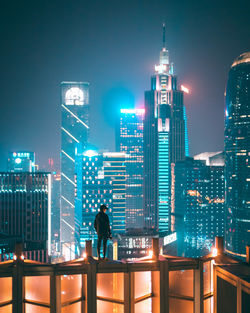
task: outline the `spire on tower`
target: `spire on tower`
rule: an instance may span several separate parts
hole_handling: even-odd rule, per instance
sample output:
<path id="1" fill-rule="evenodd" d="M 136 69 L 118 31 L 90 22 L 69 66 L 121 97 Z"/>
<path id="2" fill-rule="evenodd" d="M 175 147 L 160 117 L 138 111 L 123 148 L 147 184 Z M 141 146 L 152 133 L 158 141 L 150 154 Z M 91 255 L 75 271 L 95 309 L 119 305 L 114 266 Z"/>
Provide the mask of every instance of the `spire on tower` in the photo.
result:
<path id="1" fill-rule="evenodd" d="M 169 53 L 166 46 L 166 25 L 164 22 L 162 25 L 163 33 L 163 38 L 162 36 L 163 41 L 163 45 L 162 48 L 160 52 L 160 60 L 159 65 L 156 66 L 155 69 L 157 73 L 173 74 L 173 67 L 172 62 L 170 65 L 169 57 Z"/>
<path id="2" fill-rule="evenodd" d="M 162 26 L 163 26 L 163 48 L 166 48 L 166 25 L 164 22 Z"/>

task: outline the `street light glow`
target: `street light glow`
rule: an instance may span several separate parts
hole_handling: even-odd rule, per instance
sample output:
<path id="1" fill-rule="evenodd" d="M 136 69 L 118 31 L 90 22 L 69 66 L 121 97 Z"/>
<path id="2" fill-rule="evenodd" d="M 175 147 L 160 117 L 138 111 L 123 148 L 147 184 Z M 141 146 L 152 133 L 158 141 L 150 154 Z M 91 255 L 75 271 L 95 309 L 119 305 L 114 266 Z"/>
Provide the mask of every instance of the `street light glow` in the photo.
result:
<path id="1" fill-rule="evenodd" d="M 217 248 L 213 247 L 215 248 L 212 248 L 212 256 L 215 257 L 218 255 L 218 251 Z"/>
<path id="2" fill-rule="evenodd" d="M 148 254 L 151 259 L 153 256 L 153 251 L 151 250 L 149 250 Z"/>

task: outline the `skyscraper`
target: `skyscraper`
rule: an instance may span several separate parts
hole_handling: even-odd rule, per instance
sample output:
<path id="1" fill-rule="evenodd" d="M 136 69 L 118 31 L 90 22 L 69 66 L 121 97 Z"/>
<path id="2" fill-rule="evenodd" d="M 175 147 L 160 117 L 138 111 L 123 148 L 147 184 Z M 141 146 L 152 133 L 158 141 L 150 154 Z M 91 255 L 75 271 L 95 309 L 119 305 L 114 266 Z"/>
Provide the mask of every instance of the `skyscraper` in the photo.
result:
<path id="1" fill-rule="evenodd" d="M 209 252 L 215 240 L 215 236 L 224 236 L 225 202 L 224 154 L 220 152 L 218 153 L 203 153 L 192 158 L 187 157 L 185 161 L 176 162 L 172 167 L 172 186 L 171 190 L 172 194 L 171 209 L 171 224 L 172 230 L 177 232 L 178 244 L 178 255 L 190 257 L 199 257 Z"/>
<path id="2" fill-rule="evenodd" d="M 225 145 L 226 161 L 225 166 L 226 188 L 226 231 L 225 235 L 226 245 L 226 251 L 234 255 L 241 257 L 246 257 L 245 247 L 250 244 L 250 52 L 241 55 L 234 61 L 229 72 L 226 93 L 225 128 Z"/>
<path id="3" fill-rule="evenodd" d="M 40 172 L 35 173 L 23 172 L 18 172 L 14 173 L 8 172 L 2 172 L 0 175 L 0 233 L 6 235 L 9 240 L 13 238 L 13 245 L 5 248 L 5 254 L 14 252 L 14 243 L 21 240 L 25 246 L 25 255 L 30 259 L 44 262 L 48 262 L 48 257 L 51 253 L 51 174 Z"/>
<path id="4" fill-rule="evenodd" d="M 113 212 L 112 216 L 113 222 L 112 233 L 114 234 L 125 233 L 126 228 L 125 219 L 126 211 L 125 213 L 126 205 L 126 154 L 121 152 L 120 153 L 116 152 L 103 152 L 103 158 L 104 178 L 107 180 L 112 180 L 112 185 L 113 203 L 112 212 Z"/>
<path id="5" fill-rule="evenodd" d="M 92 240 L 94 247 L 96 244 L 97 235 L 94 227 L 94 223 L 95 217 L 99 210 L 101 204 L 105 204 L 110 210 L 106 213 L 109 215 L 110 223 L 112 226 L 113 193 L 112 178 L 104 175 L 104 164 L 103 155 L 94 150 L 86 150 L 82 152 L 78 151 L 76 158 L 76 183 L 75 214 L 76 215 L 75 224 L 76 252 L 78 256 L 84 247 L 86 240 Z"/>
<path id="6" fill-rule="evenodd" d="M 186 146 L 187 142 L 187 133 L 185 134 L 185 115 L 183 101 L 183 91 L 179 90 L 177 84 L 177 78 L 173 73 L 173 65 L 169 60 L 169 54 L 166 48 L 165 35 L 165 25 L 163 25 L 163 46 L 160 55 L 160 64 L 155 66 L 155 74 L 151 78 L 151 90 L 145 92 L 145 111 L 144 134 L 144 198 L 145 220 L 145 226 L 161 232 L 170 230 L 170 196 L 171 179 L 170 164 L 183 160 L 188 150 Z"/>
<path id="7" fill-rule="evenodd" d="M 75 156 L 76 144 L 81 145 L 84 150 L 88 141 L 89 129 L 89 84 L 80 82 L 62 82 L 61 85 L 61 242 L 66 244 L 71 250 L 71 245 L 74 245 L 74 240 L 75 208 L 74 199 L 76 183 L 75 182 Z"/>
<path id="8" fill-rule="evenodd" d="M 143 124 L 145 109 L 121 109 L 120 114 L 120 121 L 116 136 L 117 147 L 117 151 L 126 153 L 126 229 L 133 228 L 143 228 L 143 164 Z"/>

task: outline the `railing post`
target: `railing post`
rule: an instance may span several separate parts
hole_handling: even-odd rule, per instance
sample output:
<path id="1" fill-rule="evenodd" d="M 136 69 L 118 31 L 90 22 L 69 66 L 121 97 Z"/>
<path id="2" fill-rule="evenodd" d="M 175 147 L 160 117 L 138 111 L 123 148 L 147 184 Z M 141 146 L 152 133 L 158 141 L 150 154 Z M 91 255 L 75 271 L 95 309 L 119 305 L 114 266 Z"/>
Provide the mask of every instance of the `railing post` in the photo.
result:
<path id="1" fill-rule="evenodd" d="M 87 312 L 96 313 L 97 311 L 97 279 L 96 264 L 94 263 L 92 263 L 88 265 L 87 276 Z"/>
<path id="2" fill-rule="evenodd" d="M 224 238 L 219 236 L 216 236 L 215 239 L 215 246 L 217 250 L 218 254 L 218 255 L 223 254 L 224 250 Z"/>
<path id="3" fill-rule="evenodd" d="M 197 313 L 203 313 L 204 309 L 203 308 L 203 285 L 203 264 L 202 260 L 199 260 L 199 264 L 198 269 L 195 269 L 194 272 L 194 305 L 195 309 L 194 312 Z"/>
<path id="4" fill-rule="evenodd" d="M 152 238 L 152 243 L 153 257 L 154 259 L 158 259 L 159 255 L 159 238 Z"/>
<path id="5" fill-rule="evenodd" d="M 90 257 L 92 257 L 93 253 L 92 255 L 92 240 L 86 240 L 85 245 L 85 252 L 87 256 L 87 258 Z"/>
<path id="6" fill-rule="evenodd" d="M 151 271 L 151 276 L 152 292 L 153 296 L 152 299 L 152 313 L 159 313 L 160 311 L 160 273 L 157 271 Z"/>
<path id="7" fill-rule="evenodd" d="M 81 277 L 82 275 L 82 288 L 81 293 L 82 297 L 84 300 L 82 302 L 81 309 L 81 313 L 86 313 L 87 311 L 87 279 L 86 274 L 82 274 Z"/>
<path id="8" fill-rule="evenodd" d="M 166 260 L 159 262 L 160 268 L 160 313 L 169 313 L 169 274 L 168 261 Z"/>
<path id="9" fill-rule="evenodd" d="M 56 276 L 54 272 L 50 277 L 50 300 L 51 308 L 50 312 L 53 313 L 61 313 L 61 276 Z"/>
<path id="10" fill-rule="evenodd" d="M 127 273 L 126 271 L 124 274 L 124 313 L 134 313 L 135 303 L 135 299 L 134 280 L 134 272 L 130 272 L 129 269 Z M 127 266 L 129 266 L 128 264 Z"/>
<path id="11" fill-rule="evenodd" d="M 242 289 L 241 282 L 238 278 L 237 281 L 237 287 L 236 285 L 237 291 L 237 313 L 242 313 Z"/>
<path id="12" fill-rule="evenodd" d="M 12 295 L 13 299 L 13 312 L 18 313 L 23 313 L 24 311 L 24 301 L 23 303 L 24 297 L 24 293 L 23 272 L 23 261 L 21 258 L 23 250 L 23 244 L 18 242 L 15 246 L 15 261 L 13 275 Z"/>
<path id="13" fill-rule="evenodd" d="M 246 263 L 250 264 L 250 245 L 247 245 L 246 248 Z"/>
<path id="14" fill-rule="evenodd" d="M 213 266 L 213 312 L 216 313 L 217 313 L 217 269 L 215 263 Z"/>
<path id="15" fill-rule="evenodd" d="M 21 257 L 23 253 L 23 243 L 21 242 L 17 242 L 15 245 L 15 255 L 17 259 L 21 259 Z"/>
<path id="16" fill-rule="evenodd" d="M 113 260 L 118 260 L 118 239 L 114 238 L 116 239 L 113 239 Z"/>

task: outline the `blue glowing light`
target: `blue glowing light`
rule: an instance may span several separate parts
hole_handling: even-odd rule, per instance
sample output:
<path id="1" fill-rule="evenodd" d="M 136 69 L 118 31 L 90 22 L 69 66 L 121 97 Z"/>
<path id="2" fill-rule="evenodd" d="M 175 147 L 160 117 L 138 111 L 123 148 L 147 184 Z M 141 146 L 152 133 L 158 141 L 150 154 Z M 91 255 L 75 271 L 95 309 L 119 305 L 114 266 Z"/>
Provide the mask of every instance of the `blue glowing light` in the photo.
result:
<path id="1" fill-rule="evenodd" d="M 228 115 L 228 110 L 226 108 L 225 112 L 225 116 L 228 117 L 229 113 Z"/>
<path id="2" fill-rule="evenodd" d="M 92 150 L 88 150 L 84 152 L 84 156 L 91 157 L 99 155 L 98 154 L 96 151 Z"/>

